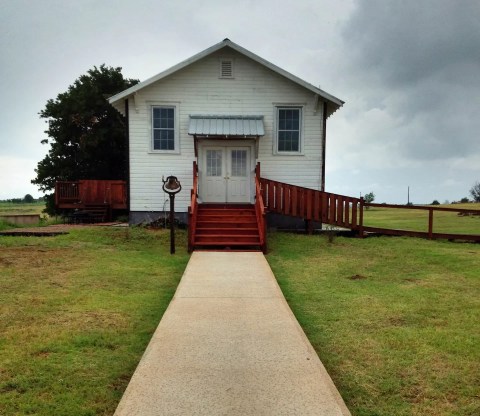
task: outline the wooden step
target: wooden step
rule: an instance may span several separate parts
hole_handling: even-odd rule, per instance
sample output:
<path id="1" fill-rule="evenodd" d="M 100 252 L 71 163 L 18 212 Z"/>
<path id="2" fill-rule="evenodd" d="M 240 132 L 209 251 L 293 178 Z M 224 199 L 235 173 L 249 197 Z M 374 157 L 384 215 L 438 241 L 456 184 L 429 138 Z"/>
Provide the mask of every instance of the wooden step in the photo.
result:
<path id="1" fill-rule="evenodd" d="M 206 241 L 202 242 L 197 242 L 195 243 L 195 247 L 213 247 L 227 249 L 231 247 L 244 248 L 249 247 L 247 248 L 251 248 L 254 247 L 258 249 L 260 244 L 258 243 L 260 242 L 252 242 L 250 243 L 234 241 L 221 241 L 223 242 L 215 241 Z"/>
<path id="2" fill-rule="evenodd" d="M 258 249 L 260 244 L 260 238 L 254 205 L 246 204 L 227 205 L 223 204 L 200 204 L 198 208 L 195 235 L 194 247 L 198 248 L 201 247 L 205 249 L 212 248 L 219 249 L 217 248 L 230 249 L 233 247 L 237 249 Z"/>
<path id="3" fill-rule="evenodd" d="M 195 238 L 196 242 L 226 242 L 233 241 L 238 242 L 258 244 L 259 242 L 259 238 L 258 234 L 247 235 L 236 235 L 214 234 L 208 235 L 196 235 Z"/>
<path id="4" fill-rule="evenodd" d="M 198 211 L 198 215 L 229 215 L 227 216 L 234 215 L 255 215 L 255 211 L 254 210 L 246 209 L 234 209 L 230 210 L 222 209 L 203 209 L 205 210 L 200 210 Z"/>
<path id="5" fill-rule="evenodd" d="M 228 218 L 220 220 L 197 220 L 197 228 L 215 228 L 213 227 L 220 228 L 251 228 L 257 226 L 257 223 L 255 217 L 253 220 L 245 221 L 240 221 L 233 219 Z"/>
<path id="6" fill-rule="evenodd" d="M 198 228 L 197 226 L 196 235 L 216 235 L 220 234 L 225 235 L 258 235 L 258 228 Z"/>

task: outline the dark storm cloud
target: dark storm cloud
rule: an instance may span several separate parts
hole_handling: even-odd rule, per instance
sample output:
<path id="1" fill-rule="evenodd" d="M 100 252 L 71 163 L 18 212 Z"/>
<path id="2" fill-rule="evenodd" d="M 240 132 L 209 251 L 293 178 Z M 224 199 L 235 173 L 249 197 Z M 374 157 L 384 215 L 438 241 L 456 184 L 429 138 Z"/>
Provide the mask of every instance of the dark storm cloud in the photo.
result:
<path id="1" fill-rule="evenodd" d="M 349 68 L 353 83 L 360 89 L 364 100 L 369 108 L 379 108 L 396 120 L 395 131 L 391 131 L 390 139 L 401 155 L 418 160 L 444 159 L 463 157 L 480 152 L 478 137 L 480 126 L 480 5 L 477 1 L 408 1 L 398 2 L 378 0 L 359 1 L 343 32 L 343 39 L 350 53 Z"/>
<path id="2" fill-rule="evenodd" d="M 476 1 L 445 1 L 439 0 L 407 1 L 397 2 L 380 0 L 364 1 L 359 2 L 344 31 L 345 40 L 353 46 L 351 50 L 354 54 L 356 62 L 365 69 L 374 69 L 377 76 L 391 87 L 402 87 L 406 85 L 412 85 L 446 70 L 450 72 L 453 66 L 462 75 L 462 66 L 476 65 L 480 63 L 479 47 L 480 43 L 480 4 Z M 462 79 L 450 79 L 462 83 Z"/>

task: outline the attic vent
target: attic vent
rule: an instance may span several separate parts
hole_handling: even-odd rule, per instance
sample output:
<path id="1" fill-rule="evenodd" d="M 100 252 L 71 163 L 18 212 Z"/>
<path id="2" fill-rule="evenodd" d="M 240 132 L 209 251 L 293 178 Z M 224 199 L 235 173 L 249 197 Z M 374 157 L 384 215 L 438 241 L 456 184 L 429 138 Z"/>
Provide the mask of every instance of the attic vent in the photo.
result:
<path id="1" fill-rule="evenodd" d="M 231 59 L 224 59 L 220 60 L 220 78 L 233 78 L 233 60 Z"/>

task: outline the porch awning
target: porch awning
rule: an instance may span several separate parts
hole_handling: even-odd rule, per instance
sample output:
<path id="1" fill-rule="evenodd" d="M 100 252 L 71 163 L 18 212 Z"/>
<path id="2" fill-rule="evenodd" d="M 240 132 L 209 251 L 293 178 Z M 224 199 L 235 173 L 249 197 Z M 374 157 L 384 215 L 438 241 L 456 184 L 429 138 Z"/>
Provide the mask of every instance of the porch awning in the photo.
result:
<path id="1" fill-rule="evenodd" d="M 201 137 L 244 138 L 255 138 L 266 135 L 263 122 L 263 116 L 239 116 L 217 115 L 190 115 L 188 134 L 197 137 Z"/>

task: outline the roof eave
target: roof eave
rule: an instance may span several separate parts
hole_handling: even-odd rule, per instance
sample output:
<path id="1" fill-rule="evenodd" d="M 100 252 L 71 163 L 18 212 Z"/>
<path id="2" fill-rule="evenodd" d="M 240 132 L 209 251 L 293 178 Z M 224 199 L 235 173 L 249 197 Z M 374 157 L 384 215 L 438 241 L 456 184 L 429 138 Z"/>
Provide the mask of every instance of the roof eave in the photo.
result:
<path id="1" fill-rule="evenodd" d="M 154 76 L 127 89 L 109 98 L 109 103 L 112 104 L 170 75 L 199 60 L 225 47 L 229 47 L 257 62 L 297 84 L 317 94 L 326 100 L 337 106 L 336 110 L 343 105 L 344 101 L 322 90 L 294 75 L 288 72 L 233 42 L 228 39 L 222 41 L 187 59 Z"/>
<path id="2" fill-rule="evenodd" d="M 222 41 L 187 59 L 169 68 L 168 69 L 133 86 L 109 98 L 109 103 L 111 104 L 117 101 L 127 97 L 132 94 L 167 76 L 172 74 L 197 61 L 215 52 L 225 46 L 225 41 Z"/>

